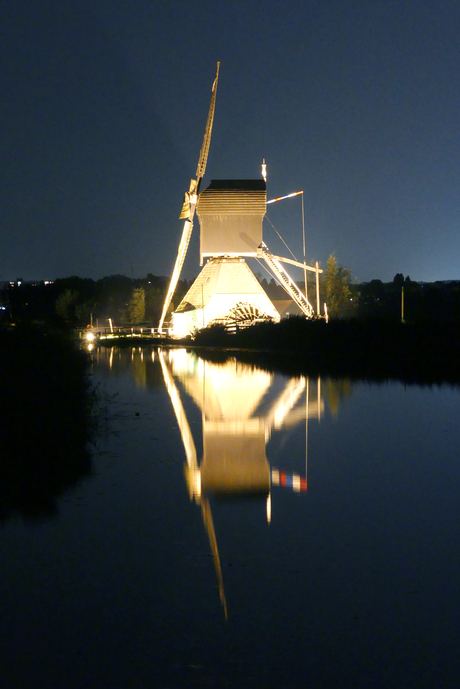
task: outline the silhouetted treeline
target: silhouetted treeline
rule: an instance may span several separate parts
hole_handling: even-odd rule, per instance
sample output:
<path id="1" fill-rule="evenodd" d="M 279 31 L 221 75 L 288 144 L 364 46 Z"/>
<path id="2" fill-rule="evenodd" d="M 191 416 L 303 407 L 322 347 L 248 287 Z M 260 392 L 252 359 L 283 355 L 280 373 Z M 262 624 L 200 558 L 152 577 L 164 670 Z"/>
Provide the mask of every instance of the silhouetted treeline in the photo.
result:
<path id="1" fill-rule="evenodd" d="M 413 323 L 431 321 L 460 320 L 460 281 L 425 283 L 412 282 L 408 277 L 404 278 L 402 274 L 397 274 L 392 282 L 384 283 L 380 280 L 373 280 L 369 282 L 353 286 L 354 297 L 357 305 L 355 315 L 359 318 L 382 318 L 386 320 L 396 320 L 401 319 L 403 307 L 405 321 Z"/>
<path id="2" fill-rule="evenodd" d="M 96 281 L 75 276 L 57 279 L 52 283 L 39 282 L 35 284 L 27 283 L 4 288 L 0 294 L 0 304 L 4 307 L 0 313 L 0 318 L 4 321 L 43 321 L 47 323 L 65 323 L 75 326 L 85 326 L 93 322 L 94 326 L 100 320 L 100 325 L 108 325 L 108 318 L 117 324 L 130 322 L 130 306 L 135 289 L 143 288 L 145 296 L 145 311 L 143 320 L 156 324 L 159 320 L 168 283 L 168 278 L 149 273 L 144 279 L 134 279 L 121 275 L 108 276 Z M 179 301 L 188 289 L 188 282 L 184 280 L 179 283 L 173 303 L 173 307 L 178 305 Z"/>
<path id="3" fill-rule="evenodd" d="M 86 326 L 92 321 L 94 325 L 108 325 L 109 317 L 116 324 L 133 322 L 133 295 L 141 289 L 144 294 L 144 307 L 142 321 L 155 326 L 159 322 L 169 278 L 149 273 L 144 279 L 134 279 L 121 275 L 108 276 L 96 281 L 75 276 L 57 279 L 52 283 L 23 283 L 19 286 L 7 287 L 0 291 L 0 321 L 43 321 L 47 323 L 66 323 L 75 326 Z M 399 273 L 392 282 L 384 283 L 379 279 L 365 283 L 349 285 L 351 297 L 336 313 L 338 318 L 379 319 L 394 322 L 402 319 L 410 323 L 425 323 L 429 321 L 460 320 L 460 281 L 417 283 Z M 289 298 L 280 286 L 259 276 L 259 280 L 270 298 L 276 300 Z M 191 284 L 184 279 L 179 283 L 171 308 L 176 308 Z M 313 282 L 309 286 L 309 299 L 316 305 L 316 296 Z M 325 290 L 323 285 L 320 295 L 322 305 Z"/>

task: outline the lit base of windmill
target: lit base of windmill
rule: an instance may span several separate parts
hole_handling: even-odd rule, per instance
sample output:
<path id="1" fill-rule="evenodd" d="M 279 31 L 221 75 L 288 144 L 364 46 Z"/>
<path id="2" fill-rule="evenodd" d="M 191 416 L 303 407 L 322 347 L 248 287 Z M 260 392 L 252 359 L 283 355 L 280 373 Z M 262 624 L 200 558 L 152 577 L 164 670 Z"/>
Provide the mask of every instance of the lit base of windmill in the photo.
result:
<path id="1" fill-rule="evenodd" d="M 226 326 L 246 325 L 259 321 L 270 320 L 278 322 L 281 316 L 242 257 L 216 256 L 208 261 L 174 313 L 172 321 L 172 334 L 176 336 L 184 336 L 212 324 L 222 324 Z"/>

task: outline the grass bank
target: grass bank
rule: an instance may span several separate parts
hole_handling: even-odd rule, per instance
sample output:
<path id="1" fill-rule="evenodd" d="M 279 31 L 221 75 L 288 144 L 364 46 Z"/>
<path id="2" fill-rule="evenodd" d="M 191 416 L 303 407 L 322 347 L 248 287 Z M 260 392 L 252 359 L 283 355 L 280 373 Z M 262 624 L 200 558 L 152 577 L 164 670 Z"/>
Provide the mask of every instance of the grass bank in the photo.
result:
<path id="1" fill-rule="evenodd" d="M 460 382 L 460 323 L 446 321 L 432 321 L 415 324 L 392 322 L 380 319 L 340 321 L 308 321 L 299 317 L 292 317 L 278 324 L 262 323 L 232 334 L 217 326 L 199 331 L 193 344 L 200 347 L 235 348 L 241 350 L 238 356 L 249 362 L 266 365 L 291 374 L 302 373 L 377 379 L 393 378 L 409 382 L 423 383 Z"/>

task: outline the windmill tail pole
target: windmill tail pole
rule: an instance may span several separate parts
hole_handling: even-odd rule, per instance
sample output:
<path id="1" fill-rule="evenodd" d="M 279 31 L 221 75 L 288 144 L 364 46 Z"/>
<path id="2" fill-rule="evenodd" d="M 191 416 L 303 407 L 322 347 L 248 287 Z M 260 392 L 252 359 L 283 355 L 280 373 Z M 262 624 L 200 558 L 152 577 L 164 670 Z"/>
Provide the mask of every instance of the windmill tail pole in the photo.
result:
<path id="1" fill-rule="evenodd" d="M 220 63 L 218 61 L 217 66 L 216 77 L 213 83 L 211 100 L 210 105 L 203 142 L 201 149 L 196 175 L 197 179 L 191 181 L 190 189 L 186 196 L 180 217 L 185 220 L 181 239 L 175 264 L 166 296 L 158 328 L 161 333 L 165 318 L 169 308 L 178 283 L 193 229 L 193 221 L 197 203 L 200 184 L 205 173 L 210 144 L 215 108 L 215 103 Z"/>

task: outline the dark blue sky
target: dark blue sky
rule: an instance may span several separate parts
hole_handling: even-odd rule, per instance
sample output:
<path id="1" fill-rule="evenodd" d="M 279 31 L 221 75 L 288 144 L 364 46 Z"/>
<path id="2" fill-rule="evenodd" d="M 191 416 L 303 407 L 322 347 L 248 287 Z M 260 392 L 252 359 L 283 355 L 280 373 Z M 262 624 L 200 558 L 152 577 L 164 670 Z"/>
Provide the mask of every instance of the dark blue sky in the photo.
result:
<path id="1" fill-rule="evenodd" d="M 415 280 L 459 279 L 460 154 L 459 135 L 460 3 L 452 1 L 404 0 L 233 1 L 129 0 L 3 0 L 0 9 L 0 117 L 1 139 L 0 236 L 0 279 L 52 279 L 73 274 L 96 278 L 113 273 L 169 275 L 174 261 L 183 223 L 178 220 L 183 194 L 196 170 L 217 61 L 221 61 L 214 128 L 204 186 L 212 179 L 259 177 L 262 157 L 268 161 L 268 198 L 304 189 L 307 258 L 325 262 L 332 251 L 360 282 L 376 278 L 388 281 L 399 271 Z M 302 256 L 301 202 L 299 198 L 269 207 L 269 217 L 298 257 Z M 198 272 L 198 222 L 186 265 L 187 278 Z M 281 253 L 280 242 L 267 223 L 264 238 L 274 253 Z"/>

